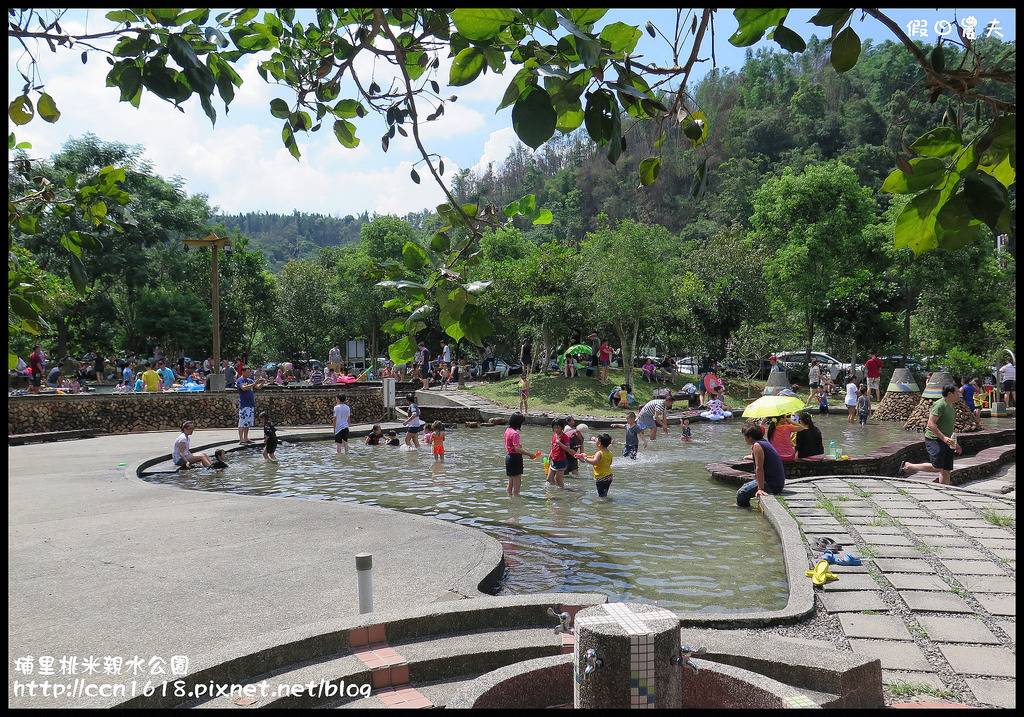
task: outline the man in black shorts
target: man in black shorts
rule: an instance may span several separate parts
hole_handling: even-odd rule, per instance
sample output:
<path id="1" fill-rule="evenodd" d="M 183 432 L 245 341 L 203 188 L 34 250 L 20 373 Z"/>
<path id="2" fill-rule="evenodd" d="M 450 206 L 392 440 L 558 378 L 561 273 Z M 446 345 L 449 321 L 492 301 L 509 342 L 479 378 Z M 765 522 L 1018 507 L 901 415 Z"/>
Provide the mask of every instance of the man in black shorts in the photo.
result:
<path id="1" fill-rule="evenodd" d="M 955 454 L 960 454 L 962 449 L 954 438 L 956 412 L 954 406 L 960 396 L 957 386 L 948 383 L 942 390 L 942 398 L 935 401 L 931 408 L 925 434 L 925 446 L 930 459 L 930 463 L 913 463 L 903 462 L 897 472 L 897 477 L 904 478 L 911 472 L 939 472 L 939 484 L 950 484 Z"/>

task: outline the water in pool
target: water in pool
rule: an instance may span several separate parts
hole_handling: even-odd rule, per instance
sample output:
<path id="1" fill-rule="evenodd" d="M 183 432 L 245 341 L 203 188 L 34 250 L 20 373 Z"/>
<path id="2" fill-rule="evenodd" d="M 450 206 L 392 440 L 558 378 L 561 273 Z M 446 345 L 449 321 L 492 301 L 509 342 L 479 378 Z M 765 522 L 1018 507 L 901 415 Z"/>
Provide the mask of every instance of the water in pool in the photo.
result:
<path id="1" fill-rule="evenodd" d="M 614 478 L 608 498 L 598 498 L 589 466 L 581 465 L 579 478 L 566 476 L 564 491 L 546 484 L 541 460 L 525 460 L 522 495 L 510 498 L 505 491 L 503 427 L 449 429 L 446 435 L 447 460 L 434 463 L 429 450 L 364 446 L 359 438 L 350 443 L 351 455 L 337 455 L 333 442 L 283 443 L 277 452 L 278 464 L 264 462 L 258 451 L 230 452 L 227 471 L 152 476 L 149 480 L 202 490 L 357 502 L 432 516 L 484 530 L 502 543 L 508 570 L 501 589 L 505 594 L 553 591 L 600 592 L 612 599 L 651 602 L 676 611 L 730 612 L 782 608 L 789 599 L 779 539 L 768 521 L 758 511 L 733 508 L 735 488 L 712 481 L 704 466 L 711 462 L 742 457 L 749 451 L 740 434 L 741 422 L 694 423 L 691 443 L 680 443 L 678 428 L 641 449 L 636 462 L 620 457 L 624 430 L 611 428 Z M 826 442 L 835 439 L 846 454 L 859 455 L 891 442 L 921 435 L 900 430 L 899 424 L 879 422 L 865 427 L 847 424 L 843 415 L 818 420 Z M 550 447 L 551 429 L 527 426 L 521 431 L 524 449 L 535 452 Z"/>

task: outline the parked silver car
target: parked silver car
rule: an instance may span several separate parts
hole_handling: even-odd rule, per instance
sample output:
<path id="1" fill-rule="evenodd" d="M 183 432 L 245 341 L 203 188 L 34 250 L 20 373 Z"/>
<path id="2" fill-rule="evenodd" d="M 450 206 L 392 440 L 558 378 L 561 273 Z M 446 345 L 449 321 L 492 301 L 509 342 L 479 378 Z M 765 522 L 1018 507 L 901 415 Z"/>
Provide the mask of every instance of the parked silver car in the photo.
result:
<path id="1" fill-rule="evenodd" d="M 845 373 L 850 370 L 851 364 L 840 360 L 824 352 L 811 351 L 810 359 L 818 358 L 821 369 L 828 369 L 833 378 L 837 377 L 840 371 Z M 775 353 L 778 365 L 789 371 L 794 371 L 803 368 L 806 354 L 803 350 L 796 352 L 781 352 Z M 854 370 L 859 380 L 864 378 L 865 372 L 863 364 L 857 364 Z"/>

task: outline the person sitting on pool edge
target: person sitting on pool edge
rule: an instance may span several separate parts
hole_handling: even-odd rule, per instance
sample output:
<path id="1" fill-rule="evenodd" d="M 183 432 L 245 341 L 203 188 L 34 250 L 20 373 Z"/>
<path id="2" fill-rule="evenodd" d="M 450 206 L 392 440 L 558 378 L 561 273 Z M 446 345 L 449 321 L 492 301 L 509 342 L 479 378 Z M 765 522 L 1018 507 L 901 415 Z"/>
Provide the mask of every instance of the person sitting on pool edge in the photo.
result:
<path id="1" fill-rule="evenodd" d="M 743 459 L 753 460 L 755 468 L 755 479 L 744 484 L 737 492 L 735 507 L 750 507 L 751 497 L 782 493 L 785 483 L 785 469 L 777 451 L 764 437 L 762 428 L 754 424 L 747 424 L 741 431 L 745 441 L 752 449 L 751 454 Z"/>
<path id="2" fill-rule="evenodd" d="M 174 464 L 180 468 L 189 469 L 195 463 L 201 463 L 207 468 L 211 467 L 212 463 L 206 454 L 202 452 L 196 453 L 191 452 L 190 445 L 190 438 L 195 429 L 195 423 L 191 420 L 184 420 L 181 425 L 182 432 L 175 440 L 172 451 L 172 460 Z"/>

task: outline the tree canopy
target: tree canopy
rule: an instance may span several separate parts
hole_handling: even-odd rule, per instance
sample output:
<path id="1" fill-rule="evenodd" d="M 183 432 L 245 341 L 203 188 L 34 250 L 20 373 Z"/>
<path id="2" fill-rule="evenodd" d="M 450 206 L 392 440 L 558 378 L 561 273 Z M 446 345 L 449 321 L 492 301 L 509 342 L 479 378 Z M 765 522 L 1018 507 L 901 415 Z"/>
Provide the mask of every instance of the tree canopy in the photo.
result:
<path id="1" fill-rule="evenodd" d="M 451 10 L 391 9 L 321 9 L 308 13 L 286 8 L 262 13 L 251 8 L 212 15 L 210 9 L 113 10 L 106 15 L 116 27 L 92 35 L 68 33 L 60 25 L 62 10 L 15 9 L 9 13 L 9 36 L 25 43 L 24 87 L 10 104 L 9 115 L 14 124 L 59 120 L 58 100 L 47 93 L 37 67 L 40 60 L 26 42 L 35 37 L 54 49 L 104 53 L 111 66 L 106 83 L 120 90 L 122 100 L 137 105 L 146 91 L 178 107 L 195 97 L 210 120 L 216 121 L 215 94 L 227 110 L 242 79 L 232 66 L 248 54 L 258 58 L 262 79 L 294 90 L 294 102 L 272 99 L 268 112 L 282 122 L 282 144 L 298 159 L 297 133 L 329 130 L 345 148 L 359 145 L 358 120 L 373 111 L 385 119 L 387 130 L 380 140 L 385 151 L 396 132 L 413 137 L 421 157 L 410 173 L 416 183 L 426 173 L 444 189 L 449 201 L 437 211 L 445 223 L 425 247 L 412 247 L 386 285 L 404 295 L 409 315 L 405 337 L 392 345 L 392 356 L 409 357 L 414 349 L 418 310 L 435 310 L 451 338 L 479 342 L 489 326 L 474 299 L 481 289 L 467 281 L 484 227 L 521 215 L 538 224 L 552 221 L 550 212 L 529 195 L 500 208 L 484 200 L 461 204 L 443 179 L 444 162 L 421 141 L 420 126 L 440 117 L 457 96 L 446 94 L 436 76 L 442 54 L 453 59 L 446 86 L 458 88 L 475 82 L 483 73 L 516 69 L 497 109 L 511 108 L 513 128 L 524 143 L 536 150 L 555 135 L 579 129 L 615 164 L 628 146 L 627 136 L 637 124 L 656 122 L 665 138 L 674 129 L 696 148 L 706 143 L 714 127 L 687 87 L 717 10 L 678 10 L 677 32 L 616 22 L 602 24 L 605 9 L 552 9 L 462 8 Z M 888 27 L 911 62 L 916 87 L 933 103 L 943 98 L 950 106 L 940 125 L 899 150 L 886 190 L 913 195 L 893 227 L 896 246 L 910 246 L 917 254 L 941 246 L 954 250 L 974 241 L 983 223 L 995 232 L 1009 230 L 1009 187 L 1015 182 L 1014 105 L 991 87 L 1015 83 L 1014 74 L 990 48 L 961 24 L 928 53 L 878 9 L 859 9 Z M 735 9 L 735 30 L 728 41 L 746 47 L 767 36 L 787 52 L 802 53 L 809 43 L 787 23 L 789 9 Z M 864 49 L 854 24 L 857 9 L 824 8 L 809 23 L 826 31 L 827 61 L 840 76 L 855 67 Z M 812 134 L 824 99 L 819 88 L 799 85 L 791 107 Z M 642 31 L 666 39 L 674 62 L 662 67 L 632 56 Z M 777 141 L 778 121 L 768 115 L 745 134 L 775 154 L 786 145 Z M 663 173 L 664 159 L 656 152 L 638 161 L 638 185 L 651 186 Z M 707 158 L 696 167 L 688 196 L 699 199 L 707 191 Z M 16 209 L 11 219 L 25 231 L 41 209 Z M 33 321 L 31 291 L 25 290 L 12 308 Z M 106 221 L 91 197 L 78 197 L 96 223 Z M 80 232 L 63 243 L 73 253 L 90 240 Z M 430 266 L 423 282 L 410 282 L 402 274 Z M 372 75 L 363 76 L 356 58 L 372 55 Z M 760 89 L 774 91 L 785 88 L 770 84 Z M 977 123 L 963 133 L 971 116 Z M 11 208 L 30 206 L 19 200 Z"/>

